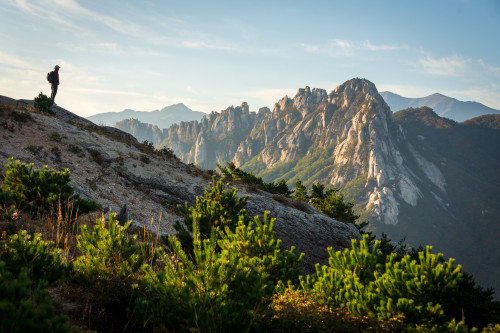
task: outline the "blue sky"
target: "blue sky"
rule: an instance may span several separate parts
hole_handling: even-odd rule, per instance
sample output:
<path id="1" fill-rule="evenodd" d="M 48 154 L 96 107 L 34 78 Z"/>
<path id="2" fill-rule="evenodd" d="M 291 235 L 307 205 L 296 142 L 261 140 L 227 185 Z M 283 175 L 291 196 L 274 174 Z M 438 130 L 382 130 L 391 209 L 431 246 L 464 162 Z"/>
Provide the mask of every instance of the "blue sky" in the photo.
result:
<path id="1" fill-rule="evenodd" d="M 56 103 L 82 116 L 128 108 L 147 111 L 182 102 L 194 110 L 209 112 L 248 102 L 252 111 L 267 106 L 271 108 L 284 95 L 294 96 L 298 89 L 307 86 L 332 90 L 338 85 L 354 77 L 366 78 L 376 84 L 379 91 L 388 90 L 407 97 L 421 97 L 437 92 L 462 100 L 474 100 L 500 110 L 500 1 L 496 0 L 343 1 L 179 1 L 0 0 L 0 94 L 15 98 L 31 99 L 40 92 L 50 95 L 50 87 L 44 76 L 58 63 L 61 81 Z"/>

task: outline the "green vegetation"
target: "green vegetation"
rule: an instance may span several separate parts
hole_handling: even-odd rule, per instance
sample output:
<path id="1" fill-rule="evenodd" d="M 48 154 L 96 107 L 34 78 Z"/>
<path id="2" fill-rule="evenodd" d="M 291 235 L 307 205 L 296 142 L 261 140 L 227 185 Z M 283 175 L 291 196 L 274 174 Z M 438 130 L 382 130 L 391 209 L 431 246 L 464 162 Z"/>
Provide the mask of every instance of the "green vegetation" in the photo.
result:
<path id="1" fill-rule="evenodd" d="M 254 175 L 250 172 L 246 172 L 236 167 L 233 162 L 227 162 L 227 167 L 223 167 L 217 163 L 217 166 L 220 171 L 225 179 L 234 181 L 249 185 L 249 186 L 260 189 L 267 192 L 274 194 L 279 194 L 288 197 L 291 193 L 285 180 L 283 178 L 277 182 L 273 181 L 269 183 L 264 182 L 263 179 Z"/>
<path id="2" fill-rule="evenodd" d="M 42 235 L 38 233 L 33 236 L 27 234 L 26 230 L 24 230 L 10 236 L 8 243 L 5 243 L 3 248 L 0 253 L 0 259 L 4 262 L 5 268 L 18 277 L 24 268 L 29 268 L 29 277 L 35 287 L 42 279 L 50 284 L 67 274 L 67 266 L 61 249 L 54 249 L 54 242 L 46 242 L 42 240 Z"/>
<path id="3" fill-rule="evenodd" d="M 227 226 L 233 231 L 241 217 L 248 221 L 248 216 L 244 208 L 248 197 L 237 198 L 237 191 L 235 188 L 229 189 L 229 184 L 224 185 L 222 180 L 217 181 L 214 175 L 212 181 L 205 190 L 205 197 L 196 197 L 196 207 L 189 207 L 187 201 L 184 206 L 178 205 L 179 210 L 184 214 L 184 223 L 182 224 L 177 220 L 174 227 L 177 232 L 177 237 L 182 245 L 184 250 L 189 253 L 193 253 L 193 240 L 192 235 L 194 222 L 198 221 L 200 237 L 206 238 L 211 234 L 212 228 L 223 229 Z M 164 241 L 169 244 L 168 237 L 164 237 Z"/>
<path id="4" fill-rule="evenodd" d="M 36 288 L 32 288 L 32 283 L 29 277 L 30 273 L 28 268 L 22 268 L 18 275 L 14 274 L 5 268 L 4 262 L 0 260 L 0 332 L 68 332 L 70 331 L 66 316 L 56 315 L 49 295 L 43 284 L 39 284 Z"/>
<path id="5" fill-rule="evenodd" d="M 62 138 L 60 134 L 57 132 L 53 132 L 51 133 L 50 134 L 49 138 L 51 141 L 60 142 L 61 142 Z"/>
<path id="6" fill-rule="evenodd" d="M 114 214 L 99 219 L 93 227 L 82 225 L 78 234 L 68 233 L 63 252 L 54 242 L 43 240 L 49 233 L 30 235 L 27 231 L 13 232 L 7 237 L 8 229 L 3 229 L 0 254 L 0 331 L 20 331 L 61 332 L 79 330 L 55 310 L 55 290 L 78 304 L 85 313 L 70 314 L 71 321 L 79 325 L 83 315 L 85 330 L 158 332 L 162 331 L 279 332 L 379 332 L 412 331 L 466 332 L 474 326 L 492 332 L 500 321 L 500 303 L 492 300 L 492 290 L 484 290 L 451 259 L 445 262 L 443 254 L 433 254 L 431 248 L 410 250 L 401 245 L 392 245 L 386 237 L 376 242 L 365 234 L 362 241 L 353 240 L 351 249 L 335 252 L 328 247 L 329 265 L 321 267 L 317 264 L 315 273 L 305 276 L 298 269 L 304 254 L 296 255 L 293 247 L 285 251 L 273 230 L 274 221 L 269 211 L 250 219 L 245 209 L 247 197 L 237 198 L 237 190 L 214 177 L 202 197 L 197 197 L 195 206 L 184 205 L 179 208 L 184 215 L 184 223 L 177 222 L 178 234 L 165 239 L 165 246 L 152 240 L 141 230 L 140 236 L 133 231 L 130 221 L 119 224 Z M 312 204 L 347 223 L 355 223 L 358 217 L 338 189 L 327 189 L 321 184 L 314 184 L 309 191 L 298 179 L 294 197 Z M 9 196 L 23 196 L 24 186 L 9 187 Z M 7 225 L 17 225 L 18 220 L 0 217 L 0 229 Z M 2 199 L 6 192 L 2 186 Z"/>
<path id="7" fill-rule="evenodd" d="M 82 153 L 82 149 L 78 146 L 70 144 L 68 147 L 68 150 L 73 153 L 75 154 L 79 154 Z"/>
<path id="8" fill-rule="evenodd" d="M 70 327 L 65 316 L 56 314 L 46 287 L 66 274 L 68 268 L 60 250 L 53 250 L 54 243 L 42 241 L 40 234 L 36 234 L 33 239 L 24 230 L 9 237 L 8 241 L 4 243 L 0 250 L 0 332 L 69 332 Z"/>
<path id="9" fill-rule="evenodd" d="M 377 318 L 387 320 L 397 315 L 404 315 L 407 327 L 417 327 L 426 331 L 431 330 L 441 331 L 445 330 L 457 331 L 463 323 L 457 324 L 446 316 L 442 305 L 447 299 L 458 296 L 458 284 L 461 277 L 460 266 L 454 266 L 453 258 L 444 263 L 443 254 L 435 255 L 431 253 L 431 247 L 427 247 L 426 252 L 420 252 L 418 261 L 412 260 L 407 255 L 397 262 L 395 253 L 384 257 L 378 249 L 380 242 L 376 241 L 373 247 L 370 246 L 369 238 L 366 234 L 361 242 L 352 241 L 352 249 L 342 251 L 333 252 L 332 248 L 327 248 L 330 255 L 329 265 L 320 268 L 318 264 L 316 274 L 310 275 L 301 284 L 304 290 L 318 303 L 327 305 L 331 308 L 339 307 L 348 309 L 350 313 L 362 317 Z"/>
<path id="10" fill-rule="evenodd" d="M 38 146 L 30 145 L 24 148 L 29 151 L 34 155 L 38 155 L 43 149 L 43 147 L 42 146 Z"/>
<path id="11" fill-rule="evenodd" d="M 32 120 L 32 118 L 30 114 L 26 111 L 16 110 L 12 110 L 10 114 L 13 119 L 17 122 L 20 123 L 24 123 L 28 121 L 28 120 Z"/>
<path id="12" fill-rule="evenodd" d="M 51 110 L 51 108 L 53 104 L 53 100 L 42 93 L 41 93 L 36 97 L 34 99 L 34 105 L 35 109 L 43 113 L 51 114 L 51 115 L 55 114 L 55 112 Z"/>
<path id="13" fill-rule="evenodd" d="M 300 179 L 296 179 L 296 188 L 294 192 L 294 198 L 301 201 L 310 203 L 315 208 L 329 216 L 345 223 L 351 223 L 355 225 L 359 217 L 353 210 L 354 204 L 353 202 L 345 202 L 343 193 L 337 188 L 330 188 L 325 190 L 325 185 L 320 183 L 311 184 L 312 185 L 308 195 L 306 188 Z"/>
<path id="14" fill-rule="evenodd" d="M 73 187 L 69 185 L 70 177 L 70 173 L 69 168 L 62 172 L 58 172 L 45 166 L 41 169 L 34 169 L 32 162 L 29 166 L 19 161 L 13 162 L 13 158 L 9 158 L 9 162 L 5 166 L 6 171 L 3 184 L 0 188 L 0 212 L 7 210 L 26 211 L 33 215 L 54 212 L 60 210 L 67 215 L 71 215 L 70 212 L 75 212 L 85 213 L 91 211 L 96 210 L 97 206 L 95 202 L 80 198 L 74 191 Z"/>
<path id="15" fill-rule="evenodd" d="M 103 218 L 99 219 L 97 225 L 94 226 L 92 233 L 88 231 L 87 226 L 82 226 L 81 230 L 81 234 L 77 236 L 78 248 L 82 254 L 74 263 L 74 268 L 73 273 L 75 278 L 94 286 L 98 286 L 103 291 L 112 285 L 124 284 L 141 266 L 144 262 L 144 255 L 141 254 L 140 247 L 136 242 L 137 235 L 129 235 L 128 230 L 132 221 L 126 222 L 124 226 L 120 226 L 116 218 L 116 214 L 110 214 L 107 226 Z"/>

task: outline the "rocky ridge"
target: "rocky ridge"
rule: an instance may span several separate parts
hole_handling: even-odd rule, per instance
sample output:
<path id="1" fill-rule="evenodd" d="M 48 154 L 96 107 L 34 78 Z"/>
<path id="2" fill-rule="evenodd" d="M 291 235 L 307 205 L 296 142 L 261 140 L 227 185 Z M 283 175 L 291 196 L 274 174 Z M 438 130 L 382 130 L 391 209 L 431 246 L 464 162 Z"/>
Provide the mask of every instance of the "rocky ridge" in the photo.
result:
<path id="1" fill-rule="evenodd" d="M 181 218 L 176 206 L 187 201 L 193 205 L 197 195 L 201 195 L 211 178 L 207 172 L 181 162 L 174 158 L 162 157 L 152 153 L 127 134 L 118 130 L 93 125 L 75 115 L 73 120 L 65 120 L 64 116 L 73 115 L 68 111 L 58 107 L 56 117 L 33 112 L 29 100 L 20 106 L 18 101 L 1 96 L 0 101 L 0 156 L 6 165 L 8 156 L 26 163 L 34 163 L 36 168 L 46 165 L 57 170 L 71 169 L 71 184 L 82 197 L 97 201 L 104 211 L 119 212 L 123 205 L 127 204 L 130 217 L 135 225 L 161 233 L 173 233 L 173 223 Z M 276 219 L 275 230 L 285 247 L 296 246 L 296 251 L 307 253 L 302 266 L 307 273 L 313 271 L 315 263 L 327 264 L 328 255 L 325 247 L 333 246 L 337 251 L 350 246 L 350 239 L 359 239 L 360 235 L 354 226 L 345 224 L 325 216 L 308 205 L 289 199 L 274 197 L 266 192 L 249 190 L 239 185 L 239 195 L 250 195 L 246 209 L 252 216 L 261 215 L 268 209 Z M 234 126 L 243 126 L 249 122 L 258 120 L 259 114 L 252 115 L 244 106 L 225 111 L 226 118 L 234 120 Z M 16 121 L 12 116 L 13 109 L 28 114 L 28 118 L 23 122 Z M 196 126 L 210 126 L 217 129 L 216 116 L 214 115 Z M 53 133 L 60 134 L 60 140 L 51 139 Z M 261 110 L 260 117 L 267 111 Z"/>

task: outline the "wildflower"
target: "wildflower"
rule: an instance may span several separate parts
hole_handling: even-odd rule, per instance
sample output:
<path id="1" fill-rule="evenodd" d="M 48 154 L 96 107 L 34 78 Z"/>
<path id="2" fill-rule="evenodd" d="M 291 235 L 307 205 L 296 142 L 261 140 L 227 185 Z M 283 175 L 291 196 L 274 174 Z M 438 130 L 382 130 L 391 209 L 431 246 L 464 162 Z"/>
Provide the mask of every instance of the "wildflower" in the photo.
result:
<path id="1" fill-rule="evenodd" d="M 13 217 L 16 218 L 18 217 L 18 215 L 17 211 L 13 213 Z"/>

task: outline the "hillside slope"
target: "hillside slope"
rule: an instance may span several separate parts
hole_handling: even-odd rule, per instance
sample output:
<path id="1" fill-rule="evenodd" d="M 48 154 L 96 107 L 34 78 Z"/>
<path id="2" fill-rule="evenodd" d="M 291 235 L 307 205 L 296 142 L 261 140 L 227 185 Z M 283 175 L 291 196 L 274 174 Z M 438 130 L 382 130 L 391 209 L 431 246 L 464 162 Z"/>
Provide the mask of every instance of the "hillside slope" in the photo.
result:
<path id="1" fill-rule="evenodd" d="M 0 96 L 0 148 L 1 170 L 9 157 L 28 163 L 33 163 L 39 168 L 45 165 L 56 170 L 71 169 L 71 184 L 82 197 L 94 200 L 101 206 L 104 212 L 118 212 L 123 205 L 127 204 L 133 224 L 162 234 L 174 232 L 173 225 L 176 220 L 182 220 L 176 204 L 195 204 L 195 195 L 201 195 L 211 178 L 207 172 L 181 162 L 176 159 L 152 152 L 147 146 L 140 144 L 128 134 L 113 128 L 97 126 L 59 107 L 53 107 L 56 117 L 34 112 L 31 101 L 19 101 Z M 271 211 L 271 217 L 276 217 L 275 230 L 285 247 L 296 246 L 297 252 L 306 252 L 302 268 L 307 272 L 312 272 L 316 262 L 325 264 L 328 258 L 327 247 L 332 245 L 337 251 L 349 246 L 352 238 L 361 238 L 356 228 L 327 217 L 309 206 L 285 199 L 276 198 L 265 192 L 257 191 L 252 192 L 239 185 L 239 195 L 249 195 L 247 209 L 251 216 L 261 215 L 267 210 Z M 24 115 L 20 118 L 15 115 L 20 113 Z"/>

